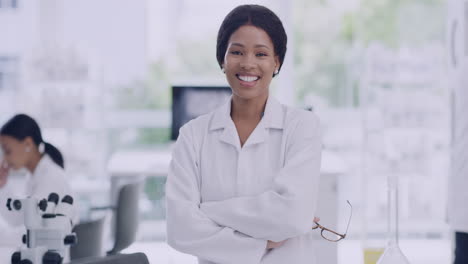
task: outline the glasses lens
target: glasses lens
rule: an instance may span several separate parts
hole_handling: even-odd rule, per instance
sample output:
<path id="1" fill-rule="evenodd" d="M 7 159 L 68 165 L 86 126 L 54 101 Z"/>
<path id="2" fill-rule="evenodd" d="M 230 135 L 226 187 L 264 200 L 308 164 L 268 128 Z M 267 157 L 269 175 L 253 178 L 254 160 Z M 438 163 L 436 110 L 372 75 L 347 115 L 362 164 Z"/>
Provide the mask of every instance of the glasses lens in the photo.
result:
<path id="1" fill-rule="evenodd" d="M 323 238 L 327 239 L 325 240 L 334 241 L 338 241 L 342 239 L 342 237 L 332 232 L 325 230 L 323 230 L 322 234 Z"/>

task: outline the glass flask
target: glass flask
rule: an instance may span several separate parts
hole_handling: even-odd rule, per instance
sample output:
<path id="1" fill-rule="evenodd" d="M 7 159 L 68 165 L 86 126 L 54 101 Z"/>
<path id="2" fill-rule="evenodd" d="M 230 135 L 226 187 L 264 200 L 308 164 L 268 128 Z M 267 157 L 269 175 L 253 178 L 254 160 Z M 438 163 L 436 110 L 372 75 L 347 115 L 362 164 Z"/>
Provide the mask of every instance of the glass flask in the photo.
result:
<path id="1" fill-rule="evenodd" d="M 410 264 L 406 256 L 404 255 L 399 246 L 398 235 L 398 176 L 394 174 L 390 173 L 388 177 L 388 238 L 387 244 L 384 252 L 376 264 Z"/>

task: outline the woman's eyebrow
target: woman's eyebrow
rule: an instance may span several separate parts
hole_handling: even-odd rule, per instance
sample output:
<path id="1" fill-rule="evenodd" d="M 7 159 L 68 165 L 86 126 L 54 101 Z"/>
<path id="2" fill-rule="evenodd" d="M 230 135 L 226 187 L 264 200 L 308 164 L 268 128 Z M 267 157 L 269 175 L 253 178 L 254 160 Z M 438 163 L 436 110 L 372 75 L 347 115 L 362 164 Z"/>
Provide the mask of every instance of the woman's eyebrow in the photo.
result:
<path id="1" fill-rule="evenodd" d="M 231 43 L 231 46 L 235 46 L 244 47 L 244 45 L 240 43 Z"/>
<path id="2" fill-rule="evenodd" d="M 267 45 L 261 44 L 257 44 L 253 47 L 258 48 L 263 48 L 270 49 Z M 245 47 L 244 45 L 240 43 L 235 42 L 230 44 L 232 45 L 230 46 L 234 46 Z"/>
<path id="3" fill-rule="evenodd" d="M 254 48 L 262 48 L 271 49 L 266 45 L 262 44 L 258 44 L 254 46 L 256 47 Z"/>

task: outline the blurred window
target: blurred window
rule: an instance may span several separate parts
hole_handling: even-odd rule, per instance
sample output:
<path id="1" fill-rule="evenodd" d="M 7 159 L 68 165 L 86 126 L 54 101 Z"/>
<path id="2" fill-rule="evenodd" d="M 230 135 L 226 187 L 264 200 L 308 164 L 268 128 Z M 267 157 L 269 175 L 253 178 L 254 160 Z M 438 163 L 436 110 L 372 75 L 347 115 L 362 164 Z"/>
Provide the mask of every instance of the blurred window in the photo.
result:
<path id="1" fill-rule="evenodd" d="M 18 0 L 0 0 L 0 8 L 18 8 Z"/>
<path id="2" fill-rule="evenodd" d="M 17 90 L 18 78 L 18 59 L 14 57 L 9 57 L 3 56 L 5 57 L 0 57 L 0 91 L 9 90 Z"/>

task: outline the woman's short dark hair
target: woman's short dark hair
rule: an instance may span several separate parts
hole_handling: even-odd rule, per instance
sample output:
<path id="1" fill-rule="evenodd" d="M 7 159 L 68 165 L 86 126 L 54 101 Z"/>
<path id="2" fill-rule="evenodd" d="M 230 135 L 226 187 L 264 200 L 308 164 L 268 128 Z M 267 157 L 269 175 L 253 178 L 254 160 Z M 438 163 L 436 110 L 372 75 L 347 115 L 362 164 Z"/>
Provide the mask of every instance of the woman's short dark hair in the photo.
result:
<path id="1" fill-rule="evenodd" d="M 224 61 L 224 57 L 226 52 L 229 39 L 236 30 L 242 26 L 247 25 L 252 25 L 265 31 L 271 39 L 274 46 L 275 55 L 278 56 L 280 64 L 278 70 L 280 70 L 285 57 L 287 46 L 287 36 L 285 30 L 281 21 L 277 15 L 269 9 L 263 6 L 257 5 L 241 5 L 232 10 L 225 18 L 220 27 L 217 38 L 217 49 L 216 54 L 217 60 L 221 68 Z"/>
<path id="2" fill-rule="evenodd" d="M 25 114 L 18 114 L 13 117 L 9 120 L 1 127 L 0 131 L 0 135 L 9 136 L 21 141 L 27 138 L 27 137 L 31 137 L 35 145 L 38 146 L 42 143 L 44 146 L 44 153 L 48 154 L 53 161 L 58 165 L 64 169 L 64 161 L 62 155 L 58 149 L 51 144 L 47 143 L 43 140 L 40 128 L 36 121 L 31 117 Z"/>

